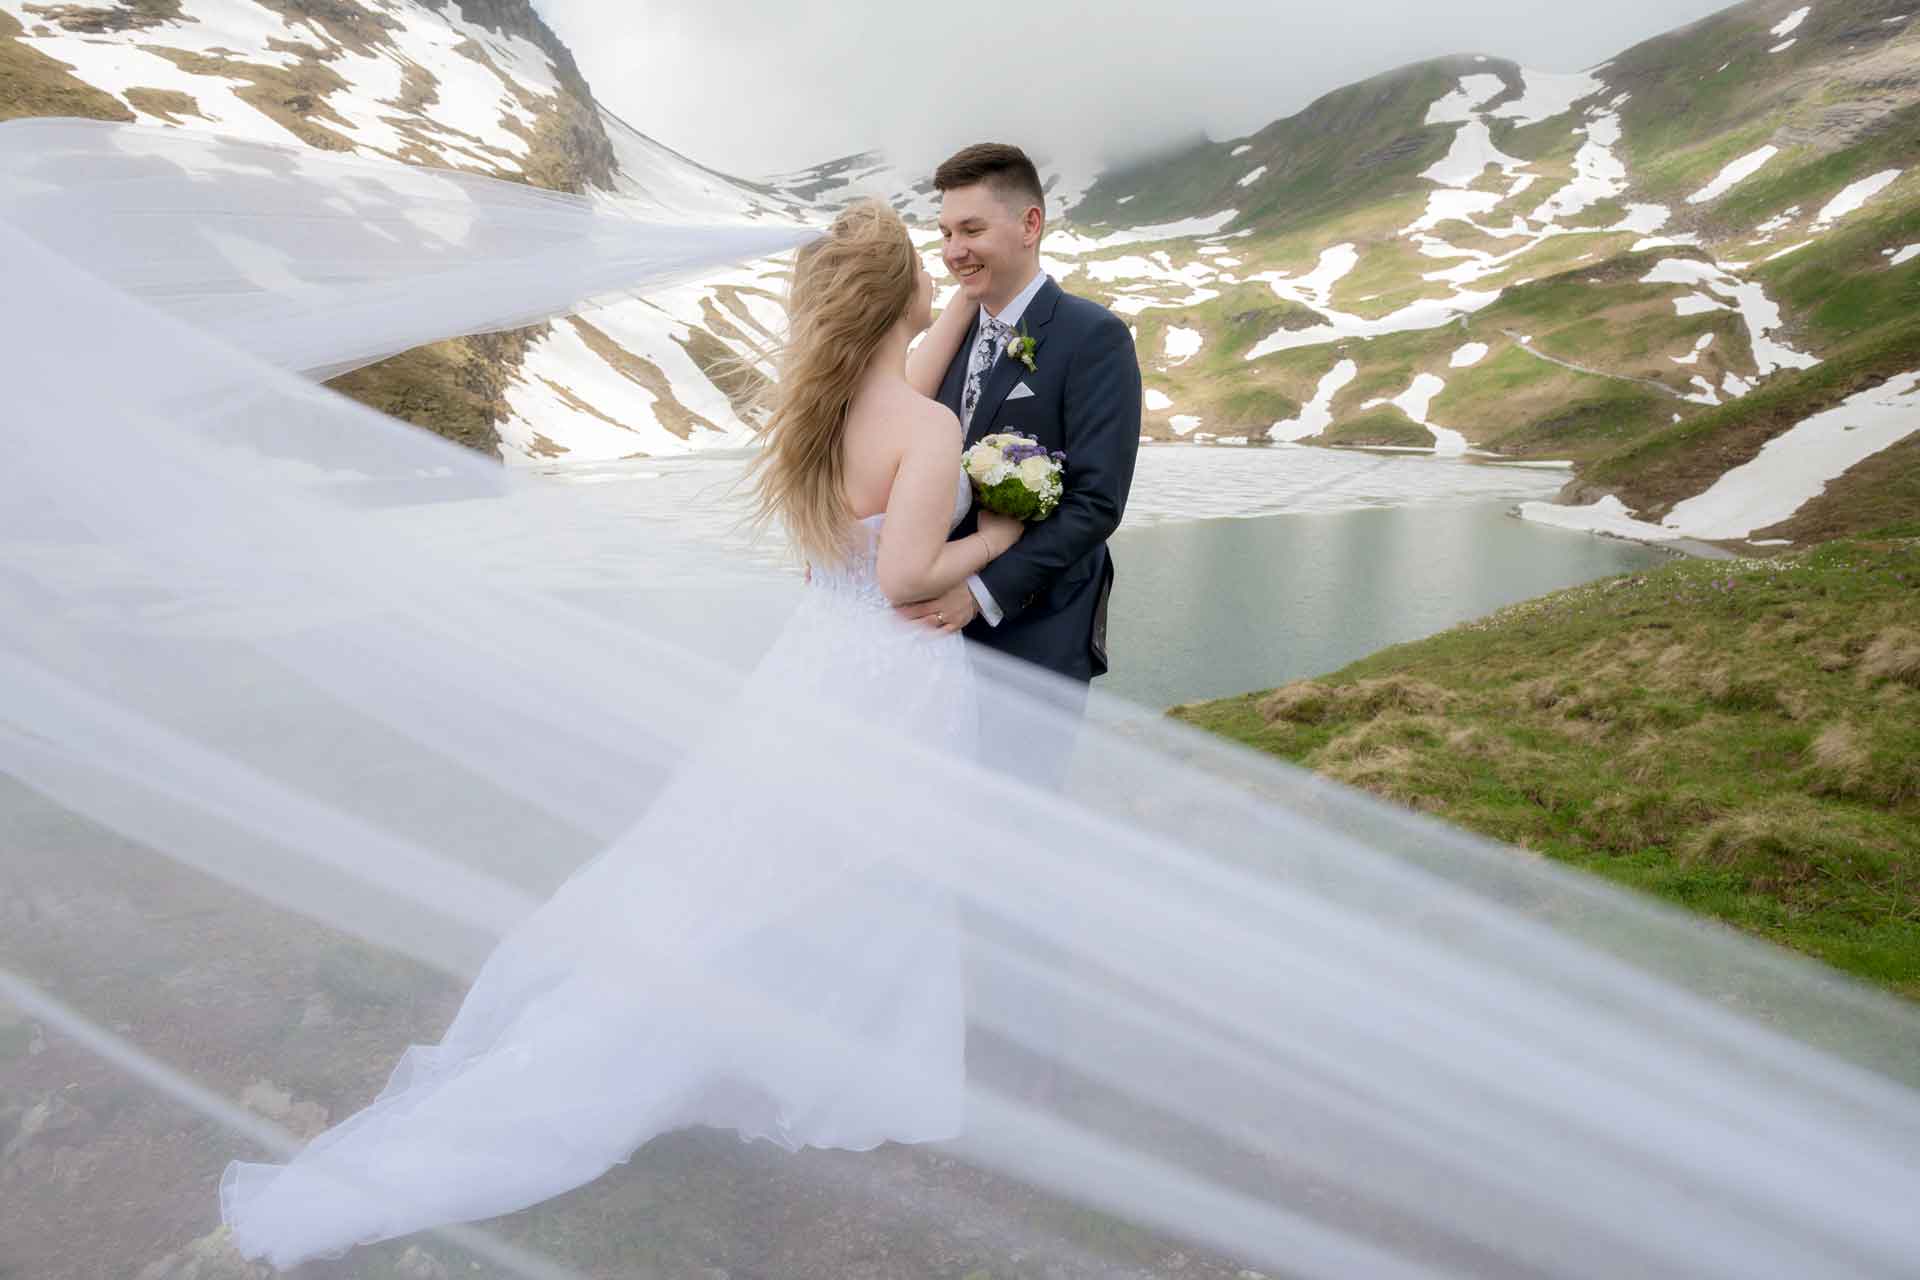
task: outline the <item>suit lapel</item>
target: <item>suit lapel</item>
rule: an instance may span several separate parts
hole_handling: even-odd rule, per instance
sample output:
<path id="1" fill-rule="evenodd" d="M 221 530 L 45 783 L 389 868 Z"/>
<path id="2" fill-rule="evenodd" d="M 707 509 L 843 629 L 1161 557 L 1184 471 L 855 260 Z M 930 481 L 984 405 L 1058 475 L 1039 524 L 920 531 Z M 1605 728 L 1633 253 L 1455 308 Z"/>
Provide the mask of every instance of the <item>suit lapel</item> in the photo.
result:
<path id="1" fill-rule="evenodd" d="M 967 432 L 967 443 L 971 445 L 993 430 L 997 414 L 1026 367 L 1003 351 L 984 379 L 981 398 Z M 1046 356 L 1042 333 L 1052 318 L 1061 290 L 1050 277 L 1036 293 L 1016 329 L 1016 335 L 1022 329 L 1042 344 L 1036 354 L 1036 363 Z M 974 338 L 970 337 L 967 350 L 971 350 Z"/>

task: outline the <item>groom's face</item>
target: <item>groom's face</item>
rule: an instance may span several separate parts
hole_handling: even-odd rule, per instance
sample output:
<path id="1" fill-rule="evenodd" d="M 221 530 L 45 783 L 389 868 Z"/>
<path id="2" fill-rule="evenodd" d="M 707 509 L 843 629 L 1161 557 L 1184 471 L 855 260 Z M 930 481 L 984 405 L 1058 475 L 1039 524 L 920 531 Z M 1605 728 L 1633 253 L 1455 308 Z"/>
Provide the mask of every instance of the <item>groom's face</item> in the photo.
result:
<path id="1" fill-rule="evenodd" d="M 970 186 L 953 188 L 943 193 L 939 224 L 943 238 L 945 263 L 958 281 L 966 299 L 994 310 L 1006 304 L 1025 286 L 1033 270 L 1033 253 L 1027 238 L 1032 213 L 1018 197 L 1003 196 L 985 182 Z"/>

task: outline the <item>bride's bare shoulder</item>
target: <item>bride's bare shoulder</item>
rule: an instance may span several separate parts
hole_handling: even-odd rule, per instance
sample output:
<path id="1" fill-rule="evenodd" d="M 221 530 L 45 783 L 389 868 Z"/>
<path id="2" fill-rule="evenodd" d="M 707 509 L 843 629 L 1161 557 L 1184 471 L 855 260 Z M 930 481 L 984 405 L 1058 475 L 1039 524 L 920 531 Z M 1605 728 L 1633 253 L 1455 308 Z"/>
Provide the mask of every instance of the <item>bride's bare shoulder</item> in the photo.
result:
<path id="1" fill-rule="evenodd" d="M 944 447 L 953 445 L 961 437 L 961 424 L 955 412 L 943 403 L 920 396 L 916 393 L 911 395 L 904 412 L 908 424 L 913 430 L 915 442 Z"/>
<path id="2" fill-rule="evenodd" d="M 858 408 L 849 424 L 848 447 L 863 456 L 890 455 L 895 461 L 911 456 L 957 452 L 963 437 L 958 415 L 942 403 L 923 397 L 903 385 L 897 395 L 876 396 Z"/>

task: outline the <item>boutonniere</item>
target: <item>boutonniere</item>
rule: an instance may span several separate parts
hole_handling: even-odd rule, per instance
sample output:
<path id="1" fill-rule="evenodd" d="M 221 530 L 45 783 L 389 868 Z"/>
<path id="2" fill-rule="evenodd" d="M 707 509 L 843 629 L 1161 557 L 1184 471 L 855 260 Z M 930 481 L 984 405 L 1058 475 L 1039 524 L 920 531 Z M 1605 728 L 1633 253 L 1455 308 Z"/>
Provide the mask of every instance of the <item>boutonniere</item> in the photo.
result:
<path id="1" fill-rule="evenodd" d="M 1030 373 L 1037 372 L 1036 356 L 1038 341 L 1026 331 L 1024 320 L 1018 333 L 1009 339 L 1006 350 L 1008 355 L 1025 366 Z"/>

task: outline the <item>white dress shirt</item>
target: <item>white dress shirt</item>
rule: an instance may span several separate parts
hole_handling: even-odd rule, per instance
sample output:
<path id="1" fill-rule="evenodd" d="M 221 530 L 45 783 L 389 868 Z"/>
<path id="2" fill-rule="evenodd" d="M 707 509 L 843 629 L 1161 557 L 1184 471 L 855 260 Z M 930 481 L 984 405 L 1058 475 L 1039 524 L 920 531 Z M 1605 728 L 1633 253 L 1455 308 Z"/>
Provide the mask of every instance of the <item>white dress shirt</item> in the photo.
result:
<path id="1" fill-rule="evenodd" d="M 1042 270 L 997 314 L 988 310 L 988 314 L 1015 329 L 1034 298 L 1050 277 Z M 1004 614 L 979 576 L 974 574 L 967 579 L 967 585 L 979 608 L 981 616 L 992 626 L 997 627 L 1003 619 Z M 1002 352 L 996 351 L 988 366 L 989 373 Z"/>

